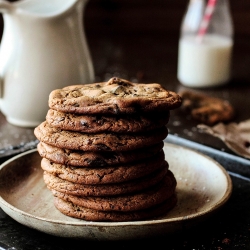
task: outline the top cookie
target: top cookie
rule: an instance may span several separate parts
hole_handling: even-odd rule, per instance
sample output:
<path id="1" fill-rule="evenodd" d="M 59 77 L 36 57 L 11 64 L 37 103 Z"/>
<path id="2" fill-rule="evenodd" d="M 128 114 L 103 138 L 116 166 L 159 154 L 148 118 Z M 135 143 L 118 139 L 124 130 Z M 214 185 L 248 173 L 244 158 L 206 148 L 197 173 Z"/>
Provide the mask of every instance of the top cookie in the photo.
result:
<path id="1" fill-rule="evenodd" d="M 159 83 L 133 83 L 126 80 L 115 77 L 106 82 L 81 85 L 74 85 L 52 91 L 49 96 L 49 107 L 52 109 L 64 112 L 83 114 L 131 114 L 139 112 L 160 112 L 178 108 L 181 104 L 181 98 L 177 93 L 166 90 Z"/>

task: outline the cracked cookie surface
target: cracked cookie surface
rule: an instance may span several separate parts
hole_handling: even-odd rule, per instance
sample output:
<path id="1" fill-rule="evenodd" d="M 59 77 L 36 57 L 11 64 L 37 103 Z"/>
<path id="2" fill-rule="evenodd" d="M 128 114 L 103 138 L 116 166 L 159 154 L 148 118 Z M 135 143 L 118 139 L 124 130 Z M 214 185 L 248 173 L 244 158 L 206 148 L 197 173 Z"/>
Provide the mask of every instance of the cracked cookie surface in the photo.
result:
<path id="1" fill-rule="evenodd" d="M 133 83 L 126 80 L 115 77 L 106 82 L 81 85 L 74 85 L 52 91 L 49 96 L 49 107 L 55 110 L 69 113 L 90 114 L 131 114 L 141 112 L 159 112 L 166 111 L 177 108 L 181 105 L 181 98 L 177 93 L 164 89 L 159 83 Z"/>

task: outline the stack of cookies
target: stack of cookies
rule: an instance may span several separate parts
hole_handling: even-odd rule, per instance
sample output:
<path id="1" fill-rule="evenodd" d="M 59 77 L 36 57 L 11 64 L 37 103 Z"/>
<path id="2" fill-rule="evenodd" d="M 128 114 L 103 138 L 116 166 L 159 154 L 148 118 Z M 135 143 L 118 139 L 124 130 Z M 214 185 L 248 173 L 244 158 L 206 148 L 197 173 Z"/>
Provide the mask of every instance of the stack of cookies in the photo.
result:
<path id="1" fill-rule="evenodd" d="M 170 170 L 163 151 L 163 140 L 168 136 L 167 124 L 169 120 L 170 110 L 177 108 L 181 105 L 181 97 L 173 92 L 165 90 L 161 85 L 154 83 L 150 84 L 134 83 L 114 77 L 107 82 L 71 86 L 52 91 L 49 97 L 49 109 L 45 121 L 35 128 L 35 134 L 39 141 L 38 151 L 42 158 L 41 166 L 44 171 L 44 180 L 49 190 L 53 193 L 55 207 L 65 215 L 91 221 L 127 221 L 149 219 L 164 214 L 175 206 L 177 200 L 175 192 L 176 186 L 176 179 Z"/>

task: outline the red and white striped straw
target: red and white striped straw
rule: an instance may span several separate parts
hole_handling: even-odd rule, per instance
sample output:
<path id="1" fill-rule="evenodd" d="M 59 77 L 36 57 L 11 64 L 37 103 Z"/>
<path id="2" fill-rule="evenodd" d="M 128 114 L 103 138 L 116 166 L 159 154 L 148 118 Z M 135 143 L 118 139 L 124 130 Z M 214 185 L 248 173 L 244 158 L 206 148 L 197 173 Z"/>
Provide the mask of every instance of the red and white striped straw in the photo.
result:
<path id="1" fill-rule="evenodd" d="M 201 42 L 203 38 L 207 31 L 208 26 L 214 12 L 215 6 L 217 2 L 217 0 L 208 0 L 208 2 L 206 6 L 204 15 L 199 29 L 197 38 L 199 42 Z"/>

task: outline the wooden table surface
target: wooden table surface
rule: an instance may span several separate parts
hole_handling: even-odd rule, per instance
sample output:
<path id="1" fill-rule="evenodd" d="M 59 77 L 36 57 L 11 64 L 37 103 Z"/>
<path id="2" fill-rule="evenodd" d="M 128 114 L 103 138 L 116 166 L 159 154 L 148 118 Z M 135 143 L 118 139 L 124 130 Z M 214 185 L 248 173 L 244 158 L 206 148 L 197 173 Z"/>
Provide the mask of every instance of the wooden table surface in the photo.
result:
<path id="1" fill-rule="evenodd" d="M 90 0 L 85 10 L 84 25 L 95 69 L 96 81 L 103 81 L 115 76 L 138 82 L 158 82 L 168 89 L 177 92 L 185 89 L 228 100 L 234 107 L 236 111 L 235 122 L 243 121 L 250 118 L 250 14 L 250 2 L 245 0 L 230 1 L 235 28 L 232 70 L 232 79 L 227 85 L 215 88 L 197 89 L 192 89 L 182 86 L 177 79 L 177 62 L 178 44 L 180 23 L 186 7 L 186 1 L 166 0 L 145 1 L 139 0 L 134 1 L 130 0 Z M 143 247 L 151 246 L 168 249 L 250 249 L 250 163 L 245 166 L 243 179 L 232 176 L 234 188 L 231 199 L 221 211 L 210 220 L 201 224 L 191 230 L 183 230 L 169 237 L 152 240 L 148 239 L 132 242 L 128 241 L 116 242 L 93 242 L 62 239 L 41 233 L 21 225 L 13 220 L 0 210 L 0 249 L 10 247 L 14 249 L 69 249 L 73 246 L 77 249 L 88 247 L 103 247 L 125 249 L 133 247 L 135 243 Z M 227 152 L 234 155 L 219 139 L 200 133 L 197 129 L 198 122 L 190 118 L 190 116 L 180 110 L 172 110 L 169 125 L 169 133 L 179 137 L 203 144 L 213 148 Z M 18 128 L 7 123 L 3 115 L 0 115 L 0 146 L 10 154 L 2 155 L 2 162 L 9 158 L 11 154 L 15 154 L 33 147 L 37 141 L 33 134 L 33 128 L 28 129 Z"/>

